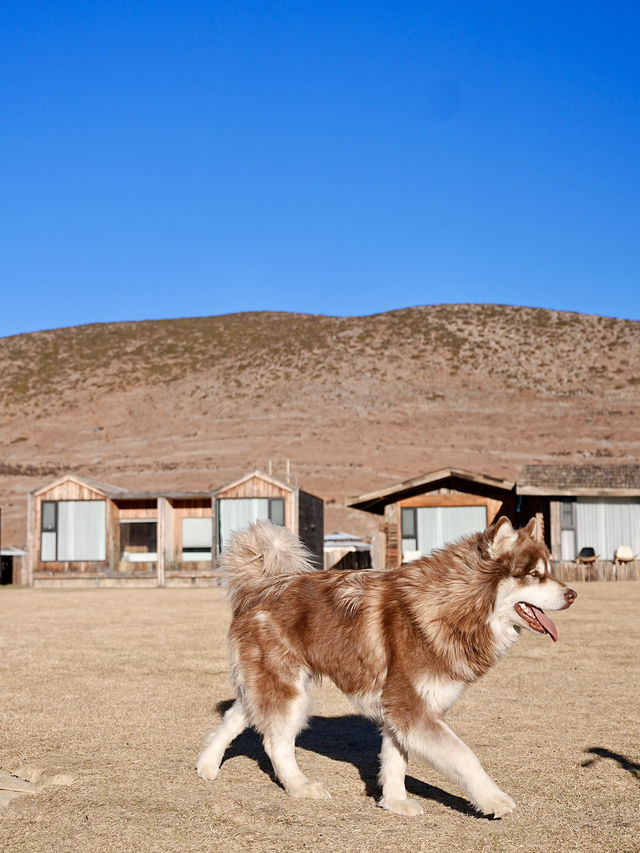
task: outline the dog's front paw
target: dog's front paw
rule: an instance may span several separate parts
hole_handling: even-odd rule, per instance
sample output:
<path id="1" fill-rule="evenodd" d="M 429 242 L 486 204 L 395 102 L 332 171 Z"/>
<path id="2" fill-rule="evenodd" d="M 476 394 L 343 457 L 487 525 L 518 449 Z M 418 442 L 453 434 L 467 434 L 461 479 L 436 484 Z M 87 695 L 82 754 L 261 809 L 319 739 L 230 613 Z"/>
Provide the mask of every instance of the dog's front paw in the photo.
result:
<path id="1" fill-rule="evenodd" d="M 500 818 L 510 813 L 515 809 L 516 805 L 515 801 L 508 795 L 497 788 L 492 793 L 475 803 L 477 809 L 484 814 L 496 818 Z"/>
<path id="2" fill-rule="evenodd" d="M 410 799 L 394 799 L 382 797 L 378 804 L 382 808 L 394 814 L 405 816 L 417 816 L 423 814 L 423 808 L 417 801 Z"/>
<path id="3" fill-rule="evenodd" d="M 213 781 L 217 776 L 219 772 L 219 763 L 214 759 L 206 756 L 206 751 L 200 755 L 196 766 L 196 770 L 199 777 L 205 781 Z"/>
<path id="4" fill-rule="evenodd" d="M 331 796 L 325 787 L 321 782 L 315 782 L 311 781 L 294 788 L 288 789 L 287 792 L 292 798 L 309 799 L 331 799 Z"/>

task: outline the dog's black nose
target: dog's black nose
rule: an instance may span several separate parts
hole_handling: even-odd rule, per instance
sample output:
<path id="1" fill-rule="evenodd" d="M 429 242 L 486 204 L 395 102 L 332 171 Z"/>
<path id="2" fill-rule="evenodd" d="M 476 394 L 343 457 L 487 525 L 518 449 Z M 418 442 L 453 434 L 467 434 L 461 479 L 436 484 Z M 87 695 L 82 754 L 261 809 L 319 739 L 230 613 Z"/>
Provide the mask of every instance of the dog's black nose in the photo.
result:
<path id="1" fill-rule="evenodd" d="M 567 588 L 564 593 L 564 597 L 568 605 L 572 603 L 577 598 L 577 594 L 572 588 Z"/>

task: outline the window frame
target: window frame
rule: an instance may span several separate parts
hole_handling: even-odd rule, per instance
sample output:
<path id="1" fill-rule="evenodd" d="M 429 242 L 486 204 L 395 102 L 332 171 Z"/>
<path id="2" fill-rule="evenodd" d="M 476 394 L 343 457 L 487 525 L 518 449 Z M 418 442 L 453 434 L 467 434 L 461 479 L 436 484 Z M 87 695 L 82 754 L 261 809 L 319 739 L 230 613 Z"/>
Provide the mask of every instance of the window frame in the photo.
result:
<path id="1" fill-rule="evenodd" d="M 158 559 L 158 519 L 150 517 L 142 517 L 138 518 L 120 518 L 118 527 L 119 541 L 119 562 L 132 563 L 156 563 Z M 122 529 L 123 525 L 144 525 L 155 526 L 155 541 L 156 547 L 155 551 L 142 551 L 138 552 L 130 551 L 126 551 L 123 547 L 123 533 Z M 131 555 L 135 555 L 135 559 L 131 559 Z M 126 553 L 128 557 L 124 556 Z"/>
<path id="2" fill-rule="evenodd" d="M 40 562 L 58 562 L 58 507 L 59 501 L 51 500 L 42 500 L 40 508 Z M 43 534 L 53 534 L 55 543 L 54 550 L 55 557 L 45 559 L 43 556 Z M 45 527 L 45 506 L 53 505 L 53 527 Z"/>
<path id="3" fill-rule="evenodd" d="M 417 507 L 401 507 L 401 555 L 408 551 L 418 551 L 417 530 Z M 413 547 L 409 547 L 410 543 L 413 543 Z"/>
<path id="4" fill-rule="evenodd" d="M 108 523 L 107 502 L 105 498 L 86 498 L 72 499 L 63 498 L 56 500 L 42 500 L 40 508 L 40 563 L 104 563 L 108 560 L 107 541 L 107 529 Z M 104 556 L 98 558 L 90 557 L 75 557 L 71 560 L 59 557 L 60 521 L 59 505 L 63 503 L 67 504 L 104 504 L 104 529 L 105 535 Z M 42 551 L 42 537 L 44 533 L 55 534 L 55 557 L 50 559 L 43 558 Z M 45 529 L 44 522 L 44 506 L 51 503 L 54 507 L 54 529 Z"/>
<path id="5" fill-rule="evenodd" d="M 267 500 L 267 516 L 270 521 L 278 526 L 286 527 L 286 505 L 284 497 L 258 497 L 254 496 L 248 497 L 243 496 L 237 497 L 229 497 L 221 496 L 216 498 L 216 529 L 215 538 L 217 551 L 220 552 L 223 547 L 222 543 L 221 514 L 220 510 L 222 502 L 240 500 Z M 278 522 L 273 522 L 273 509 L 276 504 L 282 505 L 282 523 Z"/>
<path id="6" fill-rule="evenodd" d="M 213 535 L 213 522 L 212 518 L 209 514 L 208 516 L 183 516 L 181 522 L 181 562 L 205 562 L 213 559 L 214 536 Z M 191 520 L 208 522 L 210 529 L 210 543 L 208 547 L 192 546 L 185 547 L 184 542 L 184 523 Z M 199 555 L 197 558 L 190 555 Z"/>
<path id="7" fill-rule="evenodd" d="M 418 518 L 418 512 L 422 510 L 471 510 L 480 509 L 484 511 L 484 520 L 482 530 L 487 528 L 489 520 L 489 509 L 486 503 L 454 503 L 440 504 L 436 503 L 418 504 L 414 506 L 401 506 L 399 547 L 401 560 L 404 560 L 404 554 L 408 551 L 417 551 L 428 557 L 431 552 L 425 555 L 423 548 L 424 543 L 420 542 Z M 446 542 L 442 545 L 434 547 L 438 548 L 446 547 L 451 543 Z"/>

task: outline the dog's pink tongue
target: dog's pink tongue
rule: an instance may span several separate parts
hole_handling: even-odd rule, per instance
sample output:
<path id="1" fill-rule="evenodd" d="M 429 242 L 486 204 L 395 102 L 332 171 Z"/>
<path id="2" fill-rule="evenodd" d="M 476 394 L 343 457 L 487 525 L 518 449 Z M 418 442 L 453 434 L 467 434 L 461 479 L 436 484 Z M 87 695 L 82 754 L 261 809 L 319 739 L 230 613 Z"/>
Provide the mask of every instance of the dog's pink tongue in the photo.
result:
<path id="1" fill-rule="evenodd" d="M 552 621 L 543 611 L 532 605 L 530 605 L 539 623 L 551 637 L 555 643 L 557 640 L 557 629 Z"/>

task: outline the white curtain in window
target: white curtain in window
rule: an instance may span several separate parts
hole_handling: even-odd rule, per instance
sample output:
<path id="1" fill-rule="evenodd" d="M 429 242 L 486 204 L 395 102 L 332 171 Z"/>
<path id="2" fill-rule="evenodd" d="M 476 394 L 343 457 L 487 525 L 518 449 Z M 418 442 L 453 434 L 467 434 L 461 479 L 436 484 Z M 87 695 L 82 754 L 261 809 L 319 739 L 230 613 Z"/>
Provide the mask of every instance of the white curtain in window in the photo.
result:
<path id="1" fill-rule="evenodd" d="M 106 501 L 90 500 L 88 501 L 59 501 L 58 506 L 58 561 L 102 561 L 106 559 Z"/>
<path id="2" fill-rule="evenodd" d="M 576 554 L 575 533 L 573 529 L 569 530 L 566 529 L 561 531 L 561 556 L 563 560 L 574 561 Z"/>
<path id="3" fill-rule="evenodd" d="M 635 554 L 640 553 L 640 504 L 638 500 L 619 498 L 579 498 L 576 503 L 577 551 L 584 547 L 593 547 L 598 555 L 607 560 L 612 559 L 615 551 L 619 546 L 624 545 L 631 547 Z"/>
<path id="4" fill-rule="evenodd" d="M 42 561 L 56 561 L 56 533 L 43 531 L 41 537 L 41 553 L 40 557 Z"/>
<path id="5" fill-rule="evenodd" d="M 184 518 L 182 521 L 182 534 L 183 548 L 196 548 L 203 550 L 210 549 L 212 542 L 212 521 L 210 517 L 202 518 Z"/>
<path id="6" fill-rule="evenodd" d="M 268 520 L 268 498 L 240 498 L 236 499 L 218 499 L 218 519 L 220 535 L 220 546 L 224 547 L 233 531 L 247 527 L 251 523 L 261 520 Z"/>
<path id="7" fill-rule="evenodd" d="M 430 554 L 434 549 L 441 548 L 458 540 L 462 537 L 484 530 L 487 522 L 485 506 L 470 506 L 468 507 L 419 507 L 416 514 L 417 519 L 418 548 L 424 556 Z"/>
<path id="8" fill-rule="evenodd" d="M 417 509 L 416 516 L 417 549 L 424 555 L 428 555 L 434 548 L 441 547 L 443 543 L 442 537 L 441 514 L 441 508 L 435 507 L 422 507 Z"/>
<path id="9" fill-rule="evenodd" d="M 203 561 L 211 559 L 212 533 L 212 518 L 184 518 L 182 521 L 182 544 L 183 550 L 182 557 L 183 561 Z"/>

